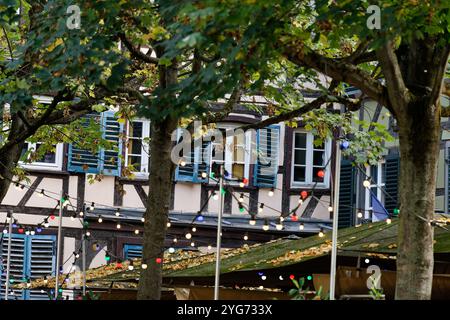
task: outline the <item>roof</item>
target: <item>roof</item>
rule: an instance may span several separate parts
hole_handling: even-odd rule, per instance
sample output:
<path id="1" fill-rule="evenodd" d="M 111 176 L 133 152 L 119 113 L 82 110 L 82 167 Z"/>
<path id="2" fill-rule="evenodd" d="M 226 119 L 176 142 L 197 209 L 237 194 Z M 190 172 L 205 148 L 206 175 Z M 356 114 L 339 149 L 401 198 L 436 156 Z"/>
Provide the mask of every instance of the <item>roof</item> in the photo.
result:
<path id="1" fill-rule="evenodd" d="M 317 235 L 306 238 L 296 239 L 283 238 L 266 243 L 249 246 L 244 246 L 240 248 L 223 250 L 221 258 L 221 274 L 236 273 L 247 271 L 257 271 L 279 268 L 300 263 L 328 255 L 331 250 L 331 232 L 327 232 L 322 238 Z M 396 239 L 398 227 L 398 219 L 394 219 L 392 223 L 381 222 L 366 224 L 339 230 L 338 237 L 338 256 L 352 256 L 356 255 L 377 257 L 381 259 L 395 259 L 397 248 Z M 179 253 L 172 256 L 166 254 L 163 266 L 163 277 L 172 279 L 184 277 L 193 279 L 197 277 L 214 277 L 215 265 L 215 253 L 205 254 L 190 252 Z M 141 261 L 136 259 L 134 270 L 128 270 L 128 261 L 119 269 L 115 263 L 87 271 L 87 280 L 101 283 L 110 282 L 134 282 L 138 280 L 141 267 Z M 439 228 L 435 228 L 434 254 L 450 253 L 450 231 Z M 40 287 L 44 283 L 37 281 L 32 281 L 32 288 Z M 448 224 L 450 219 L 446 217 L 440 217 L 441 221 Z"/>

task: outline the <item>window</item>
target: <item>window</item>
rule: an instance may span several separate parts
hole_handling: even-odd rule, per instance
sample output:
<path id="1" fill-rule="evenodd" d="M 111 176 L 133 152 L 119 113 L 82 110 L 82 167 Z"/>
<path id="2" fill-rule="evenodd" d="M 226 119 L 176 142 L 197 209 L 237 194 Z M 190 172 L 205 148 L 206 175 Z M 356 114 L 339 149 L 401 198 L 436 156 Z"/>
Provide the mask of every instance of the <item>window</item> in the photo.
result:
<path id="1" fill-rule="evenodd" d="M 325 167 L 330 156 L 331 143 L 328 140 L 320 145 L 314 145 L 314 138 L 313 134 L 305 132 L 298 131 L 294 133 L 294 142 L 292 168 L 292 186 L 305 186 L 317 184 L 318 187 L 328 187 L 329 173 L 330 170 L 325 170 Z M 317 174 L 324 169 L 325 176 L 321 177 Z"/>
<path id="2" fill-rule="evenodd" d="M 148 143 L 145 139 L 149 138 L 150 130 L 150 125 L 149 121 L 143 120 L 137 120 L 129 123 L 127 133 L 128 140 L 127 145 L 126 166 L 133 166 L 134 172 L 141 173 L 148 173 L 148 169 L 149 149 Z"/>
<path id="3" fill-rule="evenodd" d="M 210 172 L 214 169 L 214 163 L 224 165 L 224 169 L 228 175 L 227 180 L 241 180 L 244 178 L 248 178 L 248 174 L 250 157 L 249 139 L 248 134 L 238 132 L 234 135 L 229 134 L 229 136 L 225 135 L 227 130 L 233 130 L 233 128 L 219 128 L 223 138 L 215 140 L 213 135 L 211 138 L 211 161 Z"/>
<path id="4" fill-rule="evenodd" d="M 383 191 L 386 182 L 385 167 L 385 162 L 381 162 L 376 165 L 368 166 L 366 169 L 366 175 L 371 178 L 372 183 L 369 187 L 365 189 L 365 212 L 364 216 L 366 220 L 370 218 L 369 213 L 372 208 L 372 200 L 371 193 L 373 193 L 384 206 L 385 199 L 385 195 Z"/>
<path id="5" fill-rule="evenodd" d="M 31 162 L 24 162 L 24 157 L 27 156 L 29 161 L 32 155 L 37 152 L 42 145 L 42 143 L 37 143 L 25 142 L 22 151 L 20 164 L 24 167 L 30 169 L 62 170 L 62 165 L 63 145 L 62 143 L 54 145 L 54 149 L 46 152 L 39 158 Z"/>

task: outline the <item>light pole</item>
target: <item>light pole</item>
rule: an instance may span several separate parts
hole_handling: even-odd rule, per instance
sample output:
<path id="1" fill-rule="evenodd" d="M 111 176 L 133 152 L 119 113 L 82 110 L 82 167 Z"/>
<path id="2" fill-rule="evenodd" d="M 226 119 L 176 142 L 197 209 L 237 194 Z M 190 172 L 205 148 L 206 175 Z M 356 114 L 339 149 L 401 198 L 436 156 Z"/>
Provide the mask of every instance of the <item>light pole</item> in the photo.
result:
<path id="1" fill-rule="evenodd" d="M 218 223 L 217 230 L 216 253 L 215 281 L 214 294 L 214 300 L 219 300 L 219 294 L 220 272 L 220 268 L 221 258 L 220 254 L 221 246 L 222 221 L 223 209 L 223 199 L 224 201 L 223 192 L 223 183 L 224 169 L 222 164 L 220 168 L 219 187 L 219 199 L 220 203 L 219 204 Z"/>
<path id="2" fill-rule="evenodd" d="M 8 241 L 7 258 L 6 275 L 5 296 L 5 300 L 8 300 L 9 291 L 10 277 L 10 262 L 11 254 L 12 234 L 13 213 L 11 211 L 7 213 L 7 216 L 9 220 L 8 235 Z"/>
<path id="3" fill-rule="evenodd" d="M 335 162 L 334 189 L 333 212 L 332 237 L 331 265 L 330 276 L 330 291 L 329 289 L 330 296 L 330 300 L 335 300 L 335 293 L 336 273 L 337 251 L 337 244 L 338 222 L 339 193 L 340 179 L 340 175 L 341 163 L 340 165 L 341 157 L 341 149 L 340 147 L 339 136 L 336 140 L 336 155 Z"/>
<path id="4" fill-rule="evenodd" d="M 58 230 L 57 243 L 56 262 L 55 283 L 55 300 L 59 299 L 58 298 L 59 284 L 59 280 L 60 258 L 61 254 L 62 232 L 62 224 L 63 202 L 63 198 L 64 194 L 62 190 L 59 202 L 59 213 Z"/>
<path id="5" fill-rule="evenodd" d="M 84 230 L 83 231 L 82 237 L 83 235 L 82 242 L 82 261 L 83 283 L 82 292 L 84 298 L 86 295 L 86 234 Z"/>

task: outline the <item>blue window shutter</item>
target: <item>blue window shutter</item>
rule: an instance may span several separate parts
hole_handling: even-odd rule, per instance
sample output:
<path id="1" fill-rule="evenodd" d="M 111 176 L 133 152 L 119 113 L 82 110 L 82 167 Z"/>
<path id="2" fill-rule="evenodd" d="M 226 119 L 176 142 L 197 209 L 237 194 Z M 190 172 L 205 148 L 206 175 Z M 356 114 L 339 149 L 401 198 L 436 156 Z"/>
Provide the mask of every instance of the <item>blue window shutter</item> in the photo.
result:
<path id="1" fill-rule="evenodd" d="M 192 146 L 191 144 L 191 148 L 189 154 L 185 155 L 183 153 L 183 157 L 186 161 L 186 162 L 185 166 L 177 165 L 175 172 L 175 181 L 188 182 L 194 182 L 196 173 L 195 164 L 194 165 L 195 159 L 195 152 Z M 182 130 L 178 128 L 177 133 L 177 141 L 179 144 L 182 140 Z"/>
<path id="2" fill-rule="evenodd" d="M 201 147 L 196 148 L 194 153 L 195 157 L 194 172 L 194 182 L 199 183 L 207 182 L 209 174 L 210 166 L 210 152 L 211 141 L 202 141 Z M 207 173 L 207 177 L 203 179 L 202 175 L 203 171 Z"/>
<path id="3" fill-rule="evenodd" d="M 99 162 L 100 153 L 98 152 L 94 154 L 89 150 L 82 149 L 77 146 L 73 144 L 69 144 L 68 155 L 68 171 L 72 172 L 85 173 L 89 173 L 98 174 L 100 171 L 100 160 Z M 89 125 L 90 121 L 95 121 L 100 123 L 101 119 L 99 114 L 89 114 L 81 117 L 82 124 L 85 128 Z"/>
<path id="4" fill-rule="evenodd" d="M 142 245 L 135 245 L 125 244 L 123 248 L 123 255 L 125 260 L 137 258 L 141 258 L 142 256 Z"/>
<path id="5" fill-rule="evenodd" d="M 25 235 L 13 234 L 12 237 L 11 253 L 10 272 L 10 278 L 15 280 L 17 282 L 22 280 L 26 276 L 28 260 L 27 253 L 27 238 Z M 8 239 L 9 235 L 3 235 L 3 242 L 1 247 L 2 267 L 2 274 L 0 280 L 0 299 L 4 300 L 5 293 L 6 271 L 7 256 L 8 244 Z M 17 299 L 22 300 L 26 298 L 26 292 L 23 290 L 13 289 L 14 295 L 10 294 L 8 299 L 13 300 Z"/>
<path id="6" fill-rule="evenodd" d="M 353 207 L 355 198 L 355 170 L 351 162 L 347 160 L 341 160 L 340 181 L 339 189 L 338 222 L 338 227 L 343 228 L 348 227 L 353 225 L 355 220 Z"/>
<path id="7" fill-rule="evenodd" d="M 448 143 L 447 142 L 445 162 L 446 164 L 447 176 L 445 189 L 446 191 L 445 195 L 446 201 L 445 212 L 448 214 L 450 211 L 450 144 Z"/>
<path id="8" fill-rule="evenodd" d="M 103 138 L 108 141 L 112 143 L 112 148 L 108 150 L 102 149 L 100 153 L 100 164 L 101 172 L 105 175 L 120 176 L 121 170 L 121 165 L 122 143 L 121 134 L 123 130 L 123 124 L 119 123 L 117 117 L 114 116 L 115 112 L 111 111 L 107 111 L 102 113 L 102 124 Z"/>
<path id="9" fill-rule="evenodd" d="M 36 235 L 34 236 L 29 236 L 29 253 L 28 257 L 29 263 L 27 267 L 27 276 L 31 279 L 35 279 L 50 275 L 55 275 L 56 259 L 55 253 L 56 251 L 56 237 L 49 235 Z M 49 300 L 48 293 L 41 293 L 40 290 L 27 290 L 27 295 L 26 299 L 35 300 Z"/>
<path id="10" fill-rule="evenodd" d="M 385 196 L 385 208 L 390 214 L 394 214 L 394 209 L 398 208 L 398 183 L 400 164 L 400 160 L 398 155 L 391 155 L 386 157 L 385 164 L 385 190 L 387 194 Z"/>
<path id="11" fill-rule="evenodd" d="M 258 187 L 269 188 L 276 187 L 278 168 L 278 163 L 280 132 L 280 127 L 277 125 L 271 125 L 271 126 L 258 130 L 256 135 L 257 151 L 257 160 L 254 169 L 254 185 Z"/>

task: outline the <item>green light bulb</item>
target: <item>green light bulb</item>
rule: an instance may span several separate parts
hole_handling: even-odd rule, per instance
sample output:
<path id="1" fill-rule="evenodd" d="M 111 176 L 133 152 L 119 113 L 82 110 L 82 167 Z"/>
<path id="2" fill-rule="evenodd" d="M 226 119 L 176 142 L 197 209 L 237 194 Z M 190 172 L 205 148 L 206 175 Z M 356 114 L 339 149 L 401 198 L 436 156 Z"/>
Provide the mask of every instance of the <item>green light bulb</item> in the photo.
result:
<path id="1" fill-rule="evenodd" d="M 310 275 L 308 275 L 307 278 L 307 280 L 310 280 L 308 281 L 312 280 L 312 276 Z"/>

